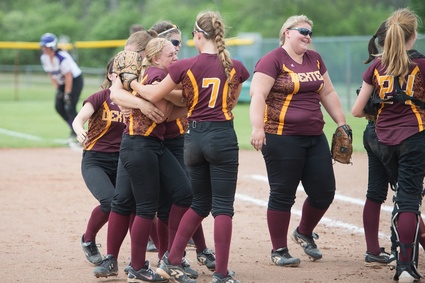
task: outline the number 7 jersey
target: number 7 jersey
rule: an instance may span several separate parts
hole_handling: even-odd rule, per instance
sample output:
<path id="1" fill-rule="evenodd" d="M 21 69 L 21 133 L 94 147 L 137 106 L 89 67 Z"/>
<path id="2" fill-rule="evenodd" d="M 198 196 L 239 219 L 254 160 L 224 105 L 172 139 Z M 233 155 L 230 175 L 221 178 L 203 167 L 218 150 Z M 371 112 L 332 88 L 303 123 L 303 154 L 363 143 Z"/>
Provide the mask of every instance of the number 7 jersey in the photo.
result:
<path id="1" fill-rule="evenodd" d="M 169 74 L 172 80 L 177 84 L 181 82 L 183 89 L 183 95 L 186 100 L 186 104 L 188 109 L 188 121 L 224 121 L 233 119 L 232 109 L 235 107 L 239 94 L 237 92 L 238 86 L 248 79 L 250 75 L 248 71 L 240 61 L 232 59 L 233 64 L 231 74 L 232 87 L 230 89 L 223 66 L 217 54 L 210 54 L 202 53 L 192 58 L 182 59 L 171 65 L 168 69 Z"/>

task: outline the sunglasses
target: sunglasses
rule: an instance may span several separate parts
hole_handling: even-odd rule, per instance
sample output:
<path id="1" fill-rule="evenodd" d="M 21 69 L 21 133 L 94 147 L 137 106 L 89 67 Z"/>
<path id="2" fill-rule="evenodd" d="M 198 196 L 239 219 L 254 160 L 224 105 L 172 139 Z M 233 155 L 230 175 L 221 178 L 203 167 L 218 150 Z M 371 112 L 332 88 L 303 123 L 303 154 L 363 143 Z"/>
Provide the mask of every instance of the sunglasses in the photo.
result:
<path id="1" fill-rule="evenodd" d="M 305 36 L 310 35 L 308 36 L 312 37 L 313 32 L 310 30 L 306 28 L 290 28 L 287 30 L 297 30 L 301 35 Z"/>
<path id="2" fill-rule="evenodd" d="M 181 46 L 181 40 L 171 39 L 170 42 L 176 47 Z"/>

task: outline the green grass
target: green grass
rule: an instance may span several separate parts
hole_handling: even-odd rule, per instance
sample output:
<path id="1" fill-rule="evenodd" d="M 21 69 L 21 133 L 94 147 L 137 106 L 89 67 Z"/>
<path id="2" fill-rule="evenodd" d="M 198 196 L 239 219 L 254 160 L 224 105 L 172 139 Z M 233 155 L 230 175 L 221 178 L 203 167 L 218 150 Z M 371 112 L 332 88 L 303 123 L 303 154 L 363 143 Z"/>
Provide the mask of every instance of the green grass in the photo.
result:
<path id="1" fill-rule="evenodd" d="M 17 91 L 12 82 L 8 85 L 2 83 L 0 94 L 0 148 L 17 148 L 60 147 L 65 146 L 65 140 L 69 134 L 69 129 L 66 124 L 54 110 L 54 92 L 53 88 L 49 83 L 48 78 L 43 76 L 41 80 L 36 80 L 29 84 L 23 83 L 22 78 Z M 238 136 L 239 144 L 241 149 L 253 149 L 250 143 L 251 128 L 249 116 L 249 103 L 239 103 L 234 110 L 235 120 L 235 128 Z M 364 151 L 362 140 L 362 136 L 367 120 L 355 118 L 349 113 L 346 113 L 347 123 L 353 128 L 353 145 L 354 151 Z M 82 101 L 91 94 L 98 90 L 99 82 L 97 78 L 88 78 L 80 99 L 79 107 L 81 107 Z M 336 124 L 325 113 L 325 132 L 330 142 L 332 135 L 336 128 Z M 41 138 L 34 140 L 22 137 L 7 134 L 2 130 L 5 130 Z"/>

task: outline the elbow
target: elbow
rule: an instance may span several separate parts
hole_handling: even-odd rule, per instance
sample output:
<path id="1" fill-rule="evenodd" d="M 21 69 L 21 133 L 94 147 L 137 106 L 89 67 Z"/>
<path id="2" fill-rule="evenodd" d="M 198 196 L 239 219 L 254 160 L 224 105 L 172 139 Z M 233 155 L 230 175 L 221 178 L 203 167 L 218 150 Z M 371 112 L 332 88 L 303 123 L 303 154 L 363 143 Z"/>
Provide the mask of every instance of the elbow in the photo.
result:
<path id="1" fill-rule="evenodd" d="M 363 117 L 363 111 L 359 111 L 353 108 L 351 111 L 351 113 L 353 116 L 358 118 Z"/>

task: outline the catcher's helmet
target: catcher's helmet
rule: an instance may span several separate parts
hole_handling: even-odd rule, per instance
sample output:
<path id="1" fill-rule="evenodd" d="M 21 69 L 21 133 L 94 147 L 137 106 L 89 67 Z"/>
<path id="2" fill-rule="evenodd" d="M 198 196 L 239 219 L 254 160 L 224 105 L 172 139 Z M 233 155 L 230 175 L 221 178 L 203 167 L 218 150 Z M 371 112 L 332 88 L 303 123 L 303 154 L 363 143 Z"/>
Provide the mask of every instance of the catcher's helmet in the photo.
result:
<path id="1" fill-rule="evenodd" d="M 57 49 L 58 39 L 55 34 L 50 33 L 46 33 L 41 36 L 40 43 L 39 43 L 41 47 L 43 46 L 51 48 L 54 50 L 56 50 Z"/>

